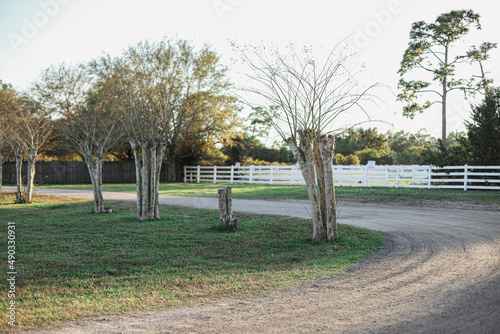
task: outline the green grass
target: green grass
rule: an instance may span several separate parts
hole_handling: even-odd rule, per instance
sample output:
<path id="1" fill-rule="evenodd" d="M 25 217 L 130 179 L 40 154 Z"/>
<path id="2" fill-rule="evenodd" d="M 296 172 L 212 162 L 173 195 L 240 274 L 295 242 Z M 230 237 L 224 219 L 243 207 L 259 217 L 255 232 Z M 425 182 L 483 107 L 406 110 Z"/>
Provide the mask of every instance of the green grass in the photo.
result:
<path id="1" fill-rule="evenodd" d="M 2 224 L 0 232 L 0 250 L 4 264 L 7 256 L 7 222 L 16 222 L 16 268 L 18 273 L 16 283 L 17 329 L 57 327 L 61 322 L 107 314 L 179 306 L 226 296 L 245 295 L 266 289 L 288 286 L 309 279 L 328 276 L 342 271 L 348 264 L 365 257 L 384 245 L 385 239 L 380 233 L 344 225 L 339 226 L 341 239 L 332 243 L 316 243 L 311 241 L 312 230 L 311 221 L 286 217 L 240 214 L 240 230 L 231 232 L 218 229 L 218 212 L 166 206 L 161 206 L 161 220 L 137 221 L 135 217 L 135 203 L 107 201 L 113 210 L 112 214 L 95 215 L 91 213 L 92 202 L 54 196 L 36 196 L 34 203 L 27 205 L 13 205 L 13 194 L 0 193 L 0 213 Z M 5 267 L 0 273 L 0 290 L 7 291 Z M 11 330 L 4 315 L 0 320 L 0 331 Z M 6 293 L 1 293 L 0 303 L 5 306 L 8 300 Z"/>
<path id="2" fill-rule="evenodd" d="M 425 200 L 440 201 L 452 201 L 481 203 L 500 204 L 500 191 L 481 191 L 471 190 L 467 191 L 451 189 L 386 188 L 382 187 L 335 187 L 336 193 L 339 199 L 349 199 L 367 202 L 406 202 L 410 204 L 415 201 Z M 160 194 L 174 196 L 197 196 L 216 197 L 218 188 L 229 186 L 233 187 L 233 197 L 243 199 L 268 199 L 272 200 L 285 199 L 308 199 L 306 186 L 267 185 L 259 184 L 199 183 L 161 183 L 160 188 Z M 135 192 L 135 184 L 105 184 L 102 188 L 106 191 L 114 191 Z M 91 185 L 44 185 L 40 187 L 46 188 L 91 189 Z"/>

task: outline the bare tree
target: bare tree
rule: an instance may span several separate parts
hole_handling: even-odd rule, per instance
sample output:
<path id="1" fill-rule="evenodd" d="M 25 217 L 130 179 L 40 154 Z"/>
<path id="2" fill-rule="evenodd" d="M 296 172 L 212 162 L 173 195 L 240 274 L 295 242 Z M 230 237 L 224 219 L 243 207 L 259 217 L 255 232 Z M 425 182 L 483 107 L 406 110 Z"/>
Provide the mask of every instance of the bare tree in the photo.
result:
<path id="1" fill-rule="evenodd" d="M 31 203 L 34 185 L 35 167 L 39 151 L 50 135 L 52 131 L 52 121 L 48 115 L 42 104 L 26 93 L 24 93 L 17 98 L 9 120 L 5 138 L 7 139 L 16 158 L 16 163 L 17 203 Z M 22 189 L 22 177 L 21 170 L 22 166 L 23 152 L 26 158 L 28 166 L 27 184 L 26 191 L 23 198 Z"/>
<path id="2" fill-rule="evenodd" d="M 13 108 L 13 106 L 16 94 L 11 85 L 5 84 L 4 85 L 0 79 L 0 191 L 3 183 L 2 174 L 3 165 L 9 157 L 12 152 L 12 149 L 7 139 L 7 134 L 8 124 Z"/>
<path id="3" fill-rule="evenodd" d="M 101 213 L 110 212 L 110 210 L 105 210 L 102 192 L 102 166 L 106 155 L 113 149 L 121 145 L 124 139 L 125 133 L 121 125 L 121 115 L 111 107 L 109 103 L 103 95 L 103 90 L 88 93 L 88 100 L 86 105 L 79 107 L 72 113 L 67 115 L 67 126 L 65 130 L 66 136 L 71 144 L 82 156 L 88 168 L 93 189 L 94 199 L 94 213 Z"/>
<path id="4" fill-rule="evenodd" d="M 105 210 L 102 192 L 102 166 L 106 155 L 113 149 L 122 144 L 125 132 L 122 126 L 121 114 L 113 108 L 109 100 L 108 88 L 113 85 L 98 75 L 99 71 L 83 64 L 69 65 L 63 63 L 56 66 L 51 66 L 43 71 L 38 79 L 32 86 L 36 96 L 42 100 L 52 114 L 64 117 L 66 125 L 64 129 L 65 136 L 73 147 L 83 158 L 87 166 L 93 188 L 94 200 L 94 213 L 110 212 Z"/>
<path id="5" fill-rule="evenodd" d="M 130 47 L 120 58 L 103 57 L 95 63 L 104 68 L 109 64 L 108 71 L 102 70 L 101 75 L 108 76 L 108 82 L 113 82 L 115 106 L 123 112 L 128 131 L 136 165 L 137 191 L 137 216 L 139 220 L 159 218 L 158 192 L 161 167 L 166 148 L 173 145 L 181 136 L 184 129 L 192 124 L 191 120 L 198 120 L 197 116 L 213 106 L 206 97 L 218 95 L 225 87 L 223 72 L 215 61 L 217 55 L 206 46 L 197 52 L 187 41 L 173 41 L 165 39 L 158 42 L 143 42 L 134 47 Z"/>
<path id="6" fill-rule="evenodd" d="M 2 117 L 1 128 L 2 134 L 2 140 L 14 155 L 16 162 L 16 203 L 24 203 L 24 199 L 22 189 L 23 184 L 22 179 L 23 147 L 22 143 L 17 136 L 17 131 L 19 120 L 15 117 L 19 109 L 19 94 L 9 85 L 2 85 L 1 97 Z"/>
<path id="7" fill-rule="evenodd" d="M 249 69 L 247 86 L 242 90 L 247 93 L 242 99 L 266 120 L 273 124 L 274 128 L 290 147 L 298 163 L 307 186 L 312 213 L 313 229 L 313 241 L 332 241 L 338 239 L 336 200 L 333 178 L 332 163 L 334 144 L 333 128 L 338 117 L 357 108 L 366 115 L 361 102 L 373 100 L 369 93 L 375 84 L 362 89 L 348 67 L 349 54 L 337 47 L 322 61 L 317 57 L 313 57 L 310 50 L 305 48 L 301 54 L 297 53 L 292 45 L 285 55 L 274 47 L 262 49 L 250 48 L 239 48 L 234 45 L 239 52 L 244 63 Z"/>

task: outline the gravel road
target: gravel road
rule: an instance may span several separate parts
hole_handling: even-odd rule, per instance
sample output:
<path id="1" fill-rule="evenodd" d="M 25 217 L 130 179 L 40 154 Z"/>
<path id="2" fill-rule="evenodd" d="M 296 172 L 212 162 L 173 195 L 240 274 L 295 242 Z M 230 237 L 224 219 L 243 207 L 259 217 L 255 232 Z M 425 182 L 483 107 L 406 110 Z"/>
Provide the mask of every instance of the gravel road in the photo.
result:
<path id="1" fill-rule="evenodd" d="M 46 331 L 38 333 L 300 333 L 314 332 L 327 333 L 500 333 L 500 211 L 496 209 L 485 211 L 479 206 L 461 208 L 461 204 L 443 208 L 384 205 L 370 203 L 340 202 L 340 223 L 383 231 L 388 237 L 388 245 L 369 258 L 350 267 L 345 273 L 302 286 L 241 299 L 222 299 L 209 304 L 132 315 L 106 316 L 86 324 L 71 324 L 59 331 Z M 308 217 L 307 201 L 271 201 L 233 200 L 234 211 L 238 211 Z M 161 203 L 216 209 L 216 199 L 169 197 L 161 196 Z M 81 197 L 92 196 L 88 191 L 37 190 L 37 192 Z M 105 198 L 134 200 L 135 194 L 105 193 Z"/>

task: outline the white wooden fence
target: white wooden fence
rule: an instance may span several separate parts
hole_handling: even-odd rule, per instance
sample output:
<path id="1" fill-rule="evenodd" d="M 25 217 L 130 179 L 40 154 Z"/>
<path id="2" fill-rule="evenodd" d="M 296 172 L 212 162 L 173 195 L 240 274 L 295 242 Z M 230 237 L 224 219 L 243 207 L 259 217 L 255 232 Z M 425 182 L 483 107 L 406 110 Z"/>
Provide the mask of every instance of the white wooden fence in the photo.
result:
<path id="1" fill-rule="evenodd" d="M 335 185 L 339 186 L 392 187 L 401 188 L 405 187 L 422 188 L 452 188 L 465 190 L 472 189 L 500 190 L 500 166 L 451 166 L 441 167 L 412 165 L 414 166 L 349 166 L 333 165 Z M 305 185 L 300 169 L 297 165 L 285 166 L 275 165 L 271 166 L 184 166 L 184 182 L 203 182 L 252 183 L 285 185 Z"/>

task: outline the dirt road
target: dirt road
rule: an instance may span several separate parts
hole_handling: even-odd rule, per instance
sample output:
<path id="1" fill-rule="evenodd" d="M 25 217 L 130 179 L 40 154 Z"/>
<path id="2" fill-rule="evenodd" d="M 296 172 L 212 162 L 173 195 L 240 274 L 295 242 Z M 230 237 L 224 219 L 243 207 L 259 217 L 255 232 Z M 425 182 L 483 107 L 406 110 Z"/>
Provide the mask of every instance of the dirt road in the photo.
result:
<path id="1" fill-rule="evenodd" d="M 352 266 L 346 273 L 303 286 L 244 299 L 224 299 L 205 305 L 132 315 L 109 317 L 84 325 L 75 324 L 54 333 L 300 333 L 306 332 L 339 333 L 500 333 L 500 211 L 486 211 L 474 209 L 403 207 L 349 202 L 341 204 L 340 222 L 383 231 L 388 237 L 388 246 L 368 259 Z M 234 209 L 248 212 L 269 213 L 308 217 L 306 201 L 262 201 L 234 200 Z M 162 197 L 161 202 L 165 203 L 216 209 L 215 199 Z M 133 200 L 133 196 L 108 193 L 105 197 Z"/>

